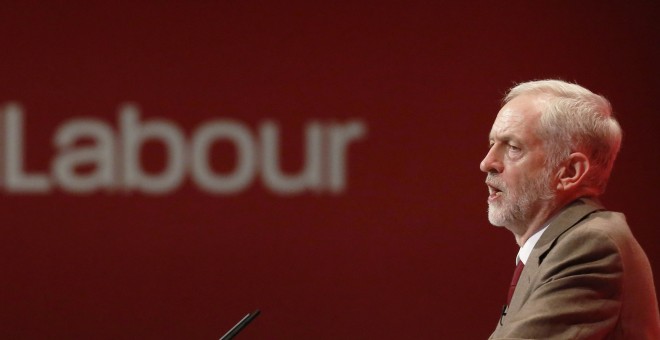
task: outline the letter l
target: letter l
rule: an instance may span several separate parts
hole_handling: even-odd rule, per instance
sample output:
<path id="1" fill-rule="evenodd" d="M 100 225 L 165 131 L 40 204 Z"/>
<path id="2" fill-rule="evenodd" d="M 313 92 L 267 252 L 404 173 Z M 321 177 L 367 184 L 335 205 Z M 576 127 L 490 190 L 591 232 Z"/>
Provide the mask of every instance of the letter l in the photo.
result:
<path id="1" fill-rule="evenodd" d="M 44 193 L 49 191 L 50 185 L 48 177 L 43 174 L 28 174 L 23 171 L 23 121 L 22 112 L 20 106 L 14 103 L 10 103 L 5 107 L 4 118 L 4 123 L 6 135 L 5 146 L 5 163 L 6 189 L 10 192 L 19 192 Z"/>

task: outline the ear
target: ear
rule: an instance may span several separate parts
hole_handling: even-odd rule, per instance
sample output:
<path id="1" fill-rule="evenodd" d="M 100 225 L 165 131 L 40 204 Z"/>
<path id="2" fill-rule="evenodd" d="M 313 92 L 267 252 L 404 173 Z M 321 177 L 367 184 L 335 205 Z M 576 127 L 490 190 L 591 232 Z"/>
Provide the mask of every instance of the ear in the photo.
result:
<path id="1" fill-rule="evenodd" d="M 579 152 L 570 154 L 564 166 L 559 169 L 557 176 L 557 190 L 568 191 L 576 188 L 580 186 L 590 168 L 589 160 L 587 156 Z"/>

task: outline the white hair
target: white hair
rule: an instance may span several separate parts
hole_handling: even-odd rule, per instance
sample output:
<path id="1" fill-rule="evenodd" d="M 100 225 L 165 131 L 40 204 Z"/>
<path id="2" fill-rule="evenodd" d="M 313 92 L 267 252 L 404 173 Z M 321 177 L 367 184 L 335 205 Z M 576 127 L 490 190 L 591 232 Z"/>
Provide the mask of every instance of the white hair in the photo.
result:
<path id="1" fill-rule="evenodd" d="M 538 132 L 545 145 L 549 155 L 546 163 L 547 167 L 555 168 L 573 152 L 582 152 L 588 157 L 590 164 L 590 169 L 587 174 L 584 183 L 585 188 L 596 196 L 604 192 L 612 170 L 613 165 L 620 148 L 622 137 L 622 130 L 613 115 L 611 106 L 608 100 L 602 96 L 598 95 L 579 85 L 558 80 L 541 80 L 522 83 L 515 86 L 508 91 L 504 99 L 505 104 L 519 95 L 538 95 L 547 96 L 548 100 L 542 109 Z"/>

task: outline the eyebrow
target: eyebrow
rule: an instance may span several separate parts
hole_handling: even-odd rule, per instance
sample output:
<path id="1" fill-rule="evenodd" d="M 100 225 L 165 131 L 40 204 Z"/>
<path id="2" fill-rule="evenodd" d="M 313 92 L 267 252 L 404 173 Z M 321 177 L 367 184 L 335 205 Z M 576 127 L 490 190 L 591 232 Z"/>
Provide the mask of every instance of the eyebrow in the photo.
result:
<path id="1" fill-rule="evenodd" d="M 488 140 L 491 141 L 496 140 L 507 141 L 511 141 L 511 140 L 515 141 L 519 141 L 520 139 L 519 137 L 514 134 L 508 133 L 500 134 L 499 136 L 495 136 L 495 135 L 496 134 L 490 133 L 488 137 Z"/>

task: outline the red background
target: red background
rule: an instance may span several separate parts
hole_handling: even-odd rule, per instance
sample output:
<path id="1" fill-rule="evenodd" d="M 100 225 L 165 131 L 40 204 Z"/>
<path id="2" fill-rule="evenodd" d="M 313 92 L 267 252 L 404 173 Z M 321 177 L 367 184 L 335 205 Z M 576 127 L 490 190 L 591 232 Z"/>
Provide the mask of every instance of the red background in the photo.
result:
<path id="1" fill-rule="evenodd" d="M 188 180 L 180 189 L 162 196 L 99 192 L 78 196 L 61 190 L 43 195 L 0 193 L 0 262 L 0 334 L 4 338 L 218 338 L 247 312 L 259 307 L 263 314 L 239 337 L 247 339 L 305 339 L 486 338 L 497 321 L 517 251 L 511 233 L 487 224 L 484 176 L 477 167 L 487 148 L 487 135 L 504 91 L 517 81 L 551 77 L 575 81 L 611 99 L 625 133 L 623 149 L 603 202 L 611 209 L 625 212 L 660 281 L 660 254 L 657 199 L 660 162 L 657 152 L 660 18 L 656 2 L 614 5 L 597 2 L 539 4 L 490 2 L 465 4 L 428 1 L 339 3 L 226 1 L 154 2 L 148 4 L 32 3 L 15 1 L 0 7 L 0 105 L 14 100 L 25 108 L 26 167 L 30 171 L 45 171 L 56 152 L 51 140 L 56 127 L 72 117 L 96 117 L 116 127 L 117 107 L 128 101 L 137 102 L 145 120 L 158 117 L 175 121 L 189 135 L 202 122 L 222 117 L 240 120 L 254 129 L 265 119 L 276 120 L 282 128 L 284 167 L 292 173 L 301 167 L 303 127 L 310 120 L 335 121 L 364 120 L 368 135 L 349 147 L 348 189 L 340 195 L 306 193 L 287 197 L 274 194 L 258 181 L 237 195 L 213 195 L 200 191 Z M 157 145 L 144 166 L 157 170 L 164 159 Z"/>

